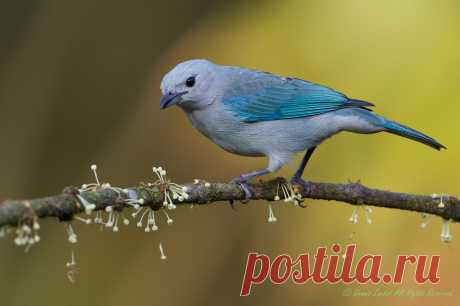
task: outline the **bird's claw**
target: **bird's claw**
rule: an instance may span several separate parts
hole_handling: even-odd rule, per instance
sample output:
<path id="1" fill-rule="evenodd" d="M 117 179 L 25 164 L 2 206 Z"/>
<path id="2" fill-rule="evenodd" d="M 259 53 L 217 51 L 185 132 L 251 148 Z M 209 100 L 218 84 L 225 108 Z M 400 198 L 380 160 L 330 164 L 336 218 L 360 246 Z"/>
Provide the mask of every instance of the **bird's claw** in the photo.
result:
<path id="1" fill-rule="evenodd" d="M 242 181 L 240 177 L 236 177 L 238 178 L 234 178 L 231 182 L 232 183 L 239 185 L 245 194 L 245 199 L 240 201 L 243 204 L 247 204 L 250 200 L 252 198 L 253 194 L 250 189 L 248 184 L 246 182 Z M 231 201 L 230 204 L 232 208 L 234 208 L 233 203 L 233 201 Z"/>
<path id="2" fill-rule="evenodd" d="M 299 177 L 293 177 L 290 181 L 290 182 L 293 187 L 293 189 L 296 193 L 301 191 L 300 190 L 298 190 L 299 185 L 303 190 L 308 190 L 310 185 L 309 182 L 306 181 Z M 298 202 L 298 206 L 302 208 L 306 208 L 307 207 L 303 202 L 303 200 Z"/>
<path id="3" fill-rule="evenodd" d="M 247 204 L 249 202 L 253 195 L 250 189 L 248 184 L 243 182 L 239 182 L 236 184 L 240 185 L 245 194 L 245 199 L 240 201 L 242 202 L 240 203 Z"/>
<path id="4" fill-rule="evenodd" d="M 293 177 L 290 181 L 291 185 L 296 186 L 300 186 L 304 189 L 308 189 L 309 185 L 310 185 L 309 182 L 306 181 L 301 178 L 297 177 Z"/>

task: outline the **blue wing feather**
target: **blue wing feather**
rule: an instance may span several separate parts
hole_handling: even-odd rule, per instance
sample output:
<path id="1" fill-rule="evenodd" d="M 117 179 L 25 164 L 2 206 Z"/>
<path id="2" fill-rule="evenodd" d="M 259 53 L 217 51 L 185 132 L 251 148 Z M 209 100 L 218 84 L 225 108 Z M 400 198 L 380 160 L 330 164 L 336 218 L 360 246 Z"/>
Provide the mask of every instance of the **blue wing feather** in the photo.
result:
<path id="1" fill-rule="evenodd" d="M 349 99 L 344 95 L 330 88 L 298 79 L 284 78 L 272 76 L 269 78 L 265 77 L 258 81 L 256 77 L 249 82 L 231 90 L 224 98 L 224 105 L 244 122 L 252 122 L 288 119 L 313 116 L 340 109 L 346 107 L 360 107 L 373 106 L 372 104 L 364 101 Z"/>

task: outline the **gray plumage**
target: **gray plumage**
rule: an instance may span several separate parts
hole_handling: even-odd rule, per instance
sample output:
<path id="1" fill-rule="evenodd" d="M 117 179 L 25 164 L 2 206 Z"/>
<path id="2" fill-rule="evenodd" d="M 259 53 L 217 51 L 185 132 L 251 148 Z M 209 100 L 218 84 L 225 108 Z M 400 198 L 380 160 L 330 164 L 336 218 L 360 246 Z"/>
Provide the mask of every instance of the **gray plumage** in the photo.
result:
<path id="1" fill-rule="evenodd" d="M 438 149 L 444 147 L 428 136 L 375 114 L 368 109 L 373 104 L 363 101 L 351 99 L 340 93 L 324 86 L 293 78 L 287 78 L 268 73 L 241 68 L 217 65 L 206 60 L 191 60 L 179 64 L 165 75 L 161 83 L 162 98 L 161 109 L 175 104 L 182 108 L 194 127 L 211 140 L 225 150 L 239 155 L 250 156 L 267 156 L 269 160 L 268 168 L 237 177 L 236 181 L 243 181 L 255 176 L 275 171 L 288 161 L 293 154 L 314 148 L 326 139 L 342 131 L 348 131 L 358 133 L 372 133 L 386 131 L 419 141 Z"/>

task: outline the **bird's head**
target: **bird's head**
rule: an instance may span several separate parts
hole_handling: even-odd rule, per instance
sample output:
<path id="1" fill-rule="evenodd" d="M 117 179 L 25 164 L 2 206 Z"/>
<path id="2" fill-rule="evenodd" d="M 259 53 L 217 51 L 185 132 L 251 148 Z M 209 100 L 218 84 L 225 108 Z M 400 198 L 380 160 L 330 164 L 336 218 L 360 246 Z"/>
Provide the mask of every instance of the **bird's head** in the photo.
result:
<path id="1" fill-rule="evenodd" d="M 213 99 L 213 90 L 212 86 L 216 76 L 216 70 L 218 66 L 206 60 L 188 60 L 177 65 L 165 75 L 161 83 L 161 90 L 163 95 L 160 102 L 160 108 L 164 109 L 173 105 L 177 105 L 186 110 L 191 110 L 203 108 L 212 103 Z"/>

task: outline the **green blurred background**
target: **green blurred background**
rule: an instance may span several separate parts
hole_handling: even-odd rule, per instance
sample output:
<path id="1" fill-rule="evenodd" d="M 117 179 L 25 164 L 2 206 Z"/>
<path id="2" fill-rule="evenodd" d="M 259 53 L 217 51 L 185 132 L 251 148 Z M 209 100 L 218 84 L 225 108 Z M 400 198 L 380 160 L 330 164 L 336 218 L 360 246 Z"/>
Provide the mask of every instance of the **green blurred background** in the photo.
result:
<path id="1" fill-rule="evenodd" d="M 27 1 L 1 1 L 0 7 L 0 138 L 2 145 L 0 157 L 0 199 L 34 197 L 58 193 L 65 186 L 92 182 L 89 164 L 98 163 L 101 178 L 115 185 L 128 186 L 153 178 L 152 165 L 163 166 L 176 182 L 186 182 L 196 178 L 225 181 L 234 176 L 264 166 L 266 160 L 235 156 L 223 151 L 195 131 L 178 108 L 159 112 L 159 83 L 163 74 L 179 62 L 191 58 L 206 58 L 221 64 L 244 66 L 303 78 L 333 87 L 353 97 L 375 102 L 379 113 L 423 131 L 436 138 L 450 149 L 440 153 L 416 143 L 389 135 L 364 136 L 344 133 L 323 144 L 314 156 L 304 176 L 309 179 L 333 182 L 360 181 L 372 187 L 418 193 L 445 193 L 458 195 L 459 171 L 458 136 L 460 44 L 460 3 L 456 1 L 298 1 L 294 0 L 278 1 L 148 1 L 31 0 Z M 451 226 L 455 240 L 450 244 L 440 242 L 441 221 L 434 217 L 425 231 L 420 228 L 421 218 L 418 214 L 374 208 L 371 225 L 366 224 L 361 210 L 360 222 L 354 226 L 348 222 L 352 206 L 308 200 L 309 207 L 303 210 L 284 204 L 274 206 L 278 223 L 267 224 L 267 203 L 253 203 L 233 211 L 226 205 L 176 209 L 173 215 L 175 223 L 168 228 L 161 219 L 160 232 L 147 234 L 131 225 L 117 234 L 76 223 L 79 241 L 75 249 L 80 272 L 74 285 L 67 280 L 65 263 L 70 259 L 71 245 L 66 241 L 65 226 L 53 220 L 42 221 L 42 242 L 25 254 L 8 239 L 0 242 L 0 305 L 228 305 L 251 304 L 274 305 L 353 305 L 360 303 L 375 305 L 458 305 L 460 298 L 458 275 L 460 264 L 458 259 L 460 231 L 456 225 Z M 240 299 L 239 294 L 247 252 L 254 250 L 273 255 L 286 252 L 295 255 L 337 242 L 351 242 L 358 243 L 359 253 L 384 254 L 387 269 L 391 270 L 396 254 L 441 254 L 441 284 L 418 286 L 411 280 L 411 269 L 402 288 L 450 291 L 454 296 L 439 298 L 356 298 L 342 296 L 344 285 L 263 285 L 255 288 L 253 296 Z M 158 250 L 160 240 L 169 258 L 161 262 Z M 278 175 L 289 176 L 295 169 L 291 166 L 280 171 Z M 370 290 L 376 286 L 352 286 Z M 382 289 L 397 287 L 390 285 L 378 285 Z"/>

